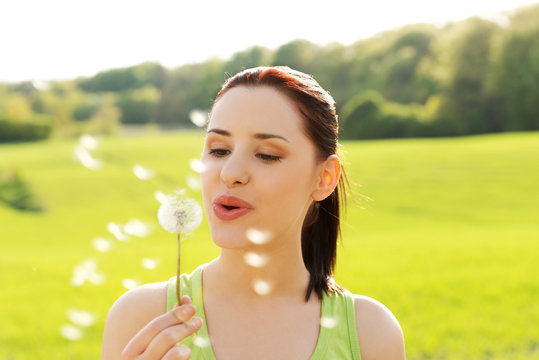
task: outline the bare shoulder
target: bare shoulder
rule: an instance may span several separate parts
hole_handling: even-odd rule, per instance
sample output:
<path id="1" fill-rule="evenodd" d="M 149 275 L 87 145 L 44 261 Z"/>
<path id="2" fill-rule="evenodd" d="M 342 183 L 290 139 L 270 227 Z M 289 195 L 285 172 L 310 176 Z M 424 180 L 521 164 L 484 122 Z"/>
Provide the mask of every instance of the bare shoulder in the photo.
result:
<path id="1" fill-rule="evenodd" d="M 379 302 L 369 297 L 360 295 L 354 295 L 355 310 L 356 316 L 356 323 L 362 360 L 377 359 L 381 359 L 396 360 L 405 359 L 405 354 L 403 332 L 396 318 L 386 306 Z"/>
<path id="2" fill-rule="evenodd" d="M 110 309 L 106 318 L 103 337 L 102 354 L 102 359 L 116 359 L 120 357 L 120 353 L 127 344 L 131 338 L 135 336 L 143 327 L 156 317 L 166 313 L 166 301 L 167 281 L 143 285 L 129 291 L 120 296 L 114 303 Z"/>

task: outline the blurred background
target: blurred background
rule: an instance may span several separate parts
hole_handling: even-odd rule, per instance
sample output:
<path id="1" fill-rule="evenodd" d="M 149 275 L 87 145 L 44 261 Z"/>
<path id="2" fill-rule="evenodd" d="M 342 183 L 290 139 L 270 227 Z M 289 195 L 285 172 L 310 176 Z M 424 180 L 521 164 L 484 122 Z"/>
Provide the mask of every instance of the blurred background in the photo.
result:
<path id="1" fill-rule="evenodd" d="M 162 197 L 180 187 L 200 202 L 197 159 L 202 149 L 204 124 L 213 99 L 226 77 L 246 68 L 262 65 L 285 65 L 313 75 L 337 101 L 345 166 L 354 186 L 345 220 L 335 279 L 353 292 L 371 296 L 387 305 L 402 323 L 409 359 L 539 359 L 539 283 L 536 266 L 539 255 L 539 85 L 539 4 L 535 1 L 454 1 L 450 3 L 378 1 L 364 4 L 348 1 L 275 1 L 264 7 L 240 1 L 182 3 L 171 1 L 94 1 L 90 3 L 53 0 L 48 2 L 22 1 L 0 4 L 0 241 L 0 276 L 2 291 L 0 354 L 1 359 L 94 359 L 99 356 L 103 326 L 108 309 L 123 292 L 140 284 L 166 280 L 175 274 L 176 241 L 157 224 L 156 212 Z M 187 272 L 217 256 L 218 250 L 211 241 L 206 220 L 182 245 L 182 268 Z"/>

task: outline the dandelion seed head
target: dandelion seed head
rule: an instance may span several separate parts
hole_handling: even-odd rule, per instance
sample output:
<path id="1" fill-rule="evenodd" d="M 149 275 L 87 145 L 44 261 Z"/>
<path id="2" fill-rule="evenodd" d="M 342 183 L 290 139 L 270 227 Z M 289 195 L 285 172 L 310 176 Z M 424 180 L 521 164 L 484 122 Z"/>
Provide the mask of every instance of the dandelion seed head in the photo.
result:
<path id="1" fill-rule="evenodd" d="M 205 347 L 209 345 L 209 340 L 204 337 L 196 335 L 193 339 L 193 344 L 198 347 L 201 348 Z"/>
<path id="2" fill-rule="evenodd" d="M 122 231 L 122 227 L 118 224 L 113 222 L 109 222 L 107 225 L 107 229 L 116 239 L 120 241 L 125 242 L 129 240 L 129 236 L 128 236 Z"/>
<path id="3" fill-rule="evenodd" d="M 156 269 L 159 264 L 159 259 L 143 258 L 142 261 L 142 265 L 145 269 L 152 270 Z"/>
<path id="4" fill-rule="evenodd" d="M 338 321 L 337 318 L 328 316 L 323 316 L 321 319 L 320 323 L 322 327 L 329 328 L 333 328 L 337 325 Z"/>
<path id="5" fill-rule="evenodd" d="M 127 222 L 127 223 L 123 228 L 123 229 L 126 234 L 135 236 L 140 237 L 145 237 L 149 235 L 150 231 L 150 227 L 141 221 L 137 219 L 132 219 Z"/>
<path id="6" fill-rule="evenodd" d="M 130 290 L 135 288 L 140 285 L 140 281 L 135 279 L 123 279 L 122 282 L 122 286 L 127 289 Z"/>
<path id="7" fill-rule="evenodd" d="M 133 172 L 138 179 L 143 180 L 148 180 L 154 177 L 155 175 L 155 171 L 150 169 L 144 168 L 141 164 L 137 164 L 133 166 Z"/>
<path id="8" fill-rule="evenodd" d="M 74 324 L 79 326 L 86 327 L 90 326 L 95 323 L 95 315 L 83 310 L 73 309 L 68 309 L 67 312 L 67 316 L 70 321 Z"/>
<path id="9" fill-rule="evenodd" d="M 271 291 L 271 285 L 269 282 L 262 280 L 256 280 L 253 284 L 253 290 L 259 295 L 263 296 L 268 295 Z"/>
<path id="10" fill-rule="evenodd" d="M 171 233 L 187 233 L 192 231 L 200 225 L 202 220 L 202 210 L 198 202 L 191 198 L 174 196 L 168 196 L 166 201 L 160 205 L 157 216 L 159 223 L 165 230 Z"/>
<path id="11" fill-rule="evenodd" d="M 197 159 L 191 159 L 189 163 L 192 170 L 198 173 L 202 173 L 205 171 L 206 167 L 205 165 L 201 160 Z"/>
<path id="12" fill-rule="evenodd" d="M 206 125 L 208 117 L 208 112 L 206 111 L 201 110 L 197 109 L 193 109 L 190 113 L 189 117 L 191 122 L 198 127 L 203 127 Z"/>
<path id="13" fill-rule="evenodd" d="M 98 140 L 94 137 L 88 134 L 84 134 L 79 137 L 79 145 L 88 150 L 93 150 L 97 148 L 99 144 Z"/>
<path id="14" fill-rule="evenodd" d="M 110 242 L 106 239 L 101 237 L 98 237 L 93 240 L 93 247 L 97 250 L 101 252 L 106 252 L 110 250 L 111 246 Z"/>
<path id="15" fill-rule="evenodd" d="M 253 252 L 247 252 L 244 257 L 244 261 L 249 265 L 255 267 L 261 267 L 266 266 L 269 260 L 269 256 L 264 254 L 260 254 Z"/>
<path id="16" fill-rule="evenodd" d="M 252 228 L 248 228 L 246 232 L 246 237 L 247 235 L 248 240 L 255 244 L 260 245 L 267 243 L 270 239 L 271 237 L 271 233 L 267 231 L 263 231 L 256 229 Z"/>
<path id="17" fill-rule="evenodd" d="M 61 335 L 65 338 L 71 341 L 76 341 L 82 338 L 83 335 L 82 330 L 72 325 L 66 324 L 65 324 L 61 326 L 60 331 Z"/>

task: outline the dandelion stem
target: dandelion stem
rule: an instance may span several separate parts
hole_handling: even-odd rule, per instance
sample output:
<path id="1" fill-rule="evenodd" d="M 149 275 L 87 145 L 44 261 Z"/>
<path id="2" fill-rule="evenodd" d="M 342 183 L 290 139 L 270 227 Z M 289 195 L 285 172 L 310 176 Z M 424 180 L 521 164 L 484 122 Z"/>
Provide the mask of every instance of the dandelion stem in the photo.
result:
<path id="1" fill-rule="evenodd" d="M 179 307 L 181 305 L 180 290 L 180 273 L 181 275 L 180 269 L 181 241 L 180 236 L 180 232 L 178 232 L 177 239 L 178 244 L 177 257 L 177 266 L 176 287 L 176 293 L 177 303 Z"/>

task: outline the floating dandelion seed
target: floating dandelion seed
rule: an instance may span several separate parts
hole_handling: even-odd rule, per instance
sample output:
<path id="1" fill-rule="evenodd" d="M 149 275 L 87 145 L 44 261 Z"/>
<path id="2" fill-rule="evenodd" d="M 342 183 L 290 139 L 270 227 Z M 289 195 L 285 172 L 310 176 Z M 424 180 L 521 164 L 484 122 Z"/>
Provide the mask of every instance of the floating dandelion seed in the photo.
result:
<path id="1" fill-rule="evenodd" d="M 202 210 L 198 202 L 190 198 L 184 197 L 180 197 L 184 192 L 184 190 L 178 190 L 175 195 L 169 195 L 159 208 L 157 215 L 159 223 L 165 230 L 171 233 L 177 233 L 178 250 L 177 257 L 176 297 L 178 304 L 181 304 L 180 291 L 179 292 L 181 268 L 180 270 L 181 248 L 181 234 L 191 232 L 199 226 L 202 220 Z"/>
<path id="2" fill-rule="evenodd" d="M 128 222 L 123 228 L 123 229 L 126 234 L 135 236 L 140 237 L 145 237 L 149 235 L 150 231 L 150 229 L 148 225 L 137 219 L 132 219 L 128 221 Z"/>
<path id="3" fill-rule="evenodd" d="M 147 269 L 149 270 L 153 270 L 156 269 L 159 263 L 159 260 L 157 259 L 143 258 L 142 261 L 142 266 Z"/>
<path id="4" fill-rule="evenodd" d="M 81 329 L 78 328 L 72 325 L 66 324 L 65 324 L 61 326 L 60 331 L 63 337 L 67 339 L 72 341 L 76 341 L 82 338 L 83 333 L 82 333 Z"/>
<path id="5" fill-rule="evenodd" d="M 107 225 L 107 229 L 116 239 L 120 241 L 125 242 L 129 240 L 129 236 L 123 233 L 122 229 L 120 225 L 113 222 L 109 222 Z"/>
<path id="6" fill-rule="evenodd" d="M 322 317 L 320 322 L 322 327 L 327 328 L 334 328 L 337 324 L 338 320 L 334 317 L 325 316 L 323 317 Z"/>
<path id="7" fill-rule="evenodd" d="M 140 284 L 140 281 L 133 279 L 123 279 L 122 282 L 122 286 L 127 289 L 130 290 L 136 287 Z"/>
<path id="8" fill-rule="evenodd" d="M 261 267 L 266 266 L 269 260 L 269 256 L 268 255 L 264 255 L 258 254 L 254 252 L 247 252 L 244 257 L 244 261 L 249 265 L 255 267 Z"/>
<path id="9" fill-rule="evenodd" d="M 271 291 L 271 285 L 266 281 L 262 280 L 258 280 L 253 283 L 253 288 L 255 292 L 259 295 L 263 296 L 268 295 Z"/>
<path id="10" fill-rule="evenodd" d="M 154 196 L 156 200 L 160 203 L 163 203 L 167 201 L 167 195 L 166 195 L 161 191 L 158 190 L 154 192 Z"/>
<path id="11" fill-rule="evenodd" d="M 42 91 L 46 91 L 50 89 L 50 83 L 46 81 L 38 79 L 34 79 L 33 81 L 32 79 L 32 86 L 37 90 Z"/>
<path id="12" fill-rule="evenodd" d="M 135 176 L 141 180 L 148 180 L 154 177 L 155 175 L 155 171 L 150 169 L 145 168 L 141 165 L 137 164 L 133 166 L 133 171 L 135 175 Z"/>
<path id="13" fill-rule="evenodd" d="M 201 110 L 197 109 L 195 109 L 190 112 L 189 118 L 190 116 L 190 121 L 198 127 L 204 127 L 206 124 L 208 117 L 208 112 L 206 111 Z"/>
<path id="14" fill-rule="evenodd" d="M 73 309 L 68 309 L 67 312 L 67 316 L 72 323 L 79 326 L 86 327 L 90 326 L 95 323 L 95 315 L 83 310 Z"/>
<path id="15" fill-rule="evenodd" d="M 77 146 L 74 151 L 74 155 L 77 160 L 85 167 L 91 170 L 96 170 L 100 169 L 102 165 L 101 161 L 96 159 L 91 155 L 87 149 L 81 146 Z"/>
<path id="16" fill-rule="evenodd" d="M 269 232 L 265 231 L 258 230 L 258 229 L 251 228 L 246 230 L 246 235 L 248 239 L 248 240 L 255 244 L 260 245 L 267 243 L 270 239 L 271 235 Z"/>
<path id="17" fill-rule="evenodd" d="M 195 336 L 193 339 L 193 344 L 198 347 L 201 348 L 205 347 L 209 345 L 209 340 L 201 336 Z"/>
<path id="18" fill-rule="evenodd" d="M 202 173 L 205 171 L 206 167 L 204 163 L 198 159 L 191 159 L 189 164 L 192 170 L 198 173 Z"/>
<path id="19" fill-rule="evenodd" d="M 201 187 L 201 183 L 200 178 L 201 177 L 190 174 L 189 173 L 186 177 L 186 182 L 188 187 L 192 190 L 196 191 L 200 189 Z"/>
<path id="20" fill-rule="evenodd" d="M 88 150 L 93 150 L 97 148 L 99 144 L 98 140 L 94 137 L 88 134 L 84 134 L 80 136 L 79 141 L 79 145 Z"/>
<path id="21" fill-rule="evenodd" d="M 95 285 L 98 285 L 104 282 L 104 275 L 96 272 L 97 266 L 95 260 L 90 259 L 82 261 L 82 263 L 74 267 L 73 272 L 73 276 L 71 280 L 71 286 L 81 286 L 87 281 Z"/>
<path id="22" fill-rule="evenodd" d="M 111 246 L 110 242 L 106 239 L 99 237 L 98 237 L 93 240 L 93 247 L 97 250 L 101 252 L 106 252 L 110 250 Z"/>

